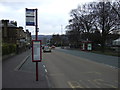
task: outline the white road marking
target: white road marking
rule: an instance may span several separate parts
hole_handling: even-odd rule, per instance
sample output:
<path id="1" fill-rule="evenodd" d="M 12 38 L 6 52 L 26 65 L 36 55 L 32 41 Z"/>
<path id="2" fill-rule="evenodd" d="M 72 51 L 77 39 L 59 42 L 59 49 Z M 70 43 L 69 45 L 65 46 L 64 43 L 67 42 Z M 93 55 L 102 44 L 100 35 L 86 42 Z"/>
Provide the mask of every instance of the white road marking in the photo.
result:
<path id="1" fill-rule="evenodd" d="M 85 87 L 81 86 L 79 82 L 75 81 L 68 81 L 69 86 L 74 89 L 75 88 L 83 88 Z"/>
<path id="2" fill-rule="evenodd" d="M 47 72 L 47 69 L 45 69 L 45 72 Z"/>
<path id="3" fill-rule="evenodd" d="M 84 86 L 86 87 L 84 88 L 90 88 L 86 83 L 85 85 L 85 81 L 79 80 L 80 83 Z"/>
<path id="4" fill-rule="evenodd" d="M 45 65 L 42 66 L 45 68 Z"/>
<path id="5" fill-rule="evenodd" d="M 96 88 L 100 88 L 100 87 L 90 80 L 87 81 L 96 87 Z"/>

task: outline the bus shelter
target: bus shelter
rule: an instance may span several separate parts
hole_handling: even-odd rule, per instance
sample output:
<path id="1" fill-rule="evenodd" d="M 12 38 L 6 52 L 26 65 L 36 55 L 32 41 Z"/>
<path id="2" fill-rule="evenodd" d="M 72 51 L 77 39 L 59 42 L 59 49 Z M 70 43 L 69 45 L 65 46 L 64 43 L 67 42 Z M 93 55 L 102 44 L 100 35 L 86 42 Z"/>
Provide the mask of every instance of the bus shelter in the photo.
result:
<path id="1" fill-rule="evenodd" d="M 91 51 L 92 49 L 92 41 L 82 41 L 81 44 L 81 50 L 86 51 Z"/>

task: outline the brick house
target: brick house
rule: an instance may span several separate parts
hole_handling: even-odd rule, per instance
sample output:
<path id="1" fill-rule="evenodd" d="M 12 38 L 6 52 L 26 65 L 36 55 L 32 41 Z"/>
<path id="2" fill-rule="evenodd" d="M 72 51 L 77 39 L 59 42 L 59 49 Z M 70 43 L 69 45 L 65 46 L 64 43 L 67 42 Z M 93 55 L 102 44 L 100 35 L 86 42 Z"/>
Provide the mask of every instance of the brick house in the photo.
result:
<path id="1" fill-rule="evenodd" d="M 5 43 L 16 43 L 16 37 L 17 39 L 16 32 L 17 26 L 9 22 L 9 20 L 2 20 L 2 22 L 0 26 L 1 28 L 2 26 L 2 41 Z"/>

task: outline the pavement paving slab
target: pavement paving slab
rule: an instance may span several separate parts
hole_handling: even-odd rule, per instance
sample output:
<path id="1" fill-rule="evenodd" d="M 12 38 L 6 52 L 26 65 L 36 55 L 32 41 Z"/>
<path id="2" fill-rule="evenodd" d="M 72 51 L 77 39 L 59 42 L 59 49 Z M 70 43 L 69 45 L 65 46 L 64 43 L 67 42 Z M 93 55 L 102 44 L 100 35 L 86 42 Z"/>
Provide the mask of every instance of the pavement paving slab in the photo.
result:
<path id="1" fill-rule="evenodd" d="M 13 57 L 3 61 L 2 64 L 2 88 L 48 88 L 50 87 L 47 76 L 46 75 L 44 68 L 42 64 L 43 63 L 39 63 L 39 79 L 40 80 L 36 81 L 35 64 L 35 63 L 32 62 L 31 57 L 31 50 L 29 50 Z M 27 57 L 29 58 L 26 58 Z"/>

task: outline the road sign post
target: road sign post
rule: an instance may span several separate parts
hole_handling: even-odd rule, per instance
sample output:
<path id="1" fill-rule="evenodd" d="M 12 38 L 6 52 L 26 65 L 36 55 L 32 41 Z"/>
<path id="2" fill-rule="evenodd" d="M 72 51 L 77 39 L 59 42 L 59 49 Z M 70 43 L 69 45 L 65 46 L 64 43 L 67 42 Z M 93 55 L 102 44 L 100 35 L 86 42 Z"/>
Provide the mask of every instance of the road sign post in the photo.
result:
<path id="1" fill-rule="evenodd" d="M 32 43 L 32 61 L 35 62 L 36 62 L 36 81 L 38 81 L 38 62 L 41 62 L 42 57 L 41 46 L 41 42 L 42 41 L 38 40 L 38 29 L 37 31 L 38 27 L 38 25 L 37 21 L 38 23 L 37 18 L 37 11 L 39 10 L 35 9 L 27 9 L 26 7 L 26 25 L 29 26 L 35 26 L 36 36 L 36 40 L 33 40 Z"/>
<path id="2" fill-rule="evenodd" d="M 36 31 L 36 41 L 38 38 L 38 33 L 37 28 L 38 30 L 37 18 L 37 9 L 35 9 L 36 11 L 36 23 L 35 27 Z M 36 81 L 38 81 L 38 62 L 36 62 Z"/>
<path id="3" fill-rule="evenodd" d="M 36 62 L 36 81 L 38 81 L 38 62 L 41 62 L 42 58 L 42 51 L 41 44 L 42 46 L 41 40 L 32 40 L 32 61 L 35 62 Z"/>

